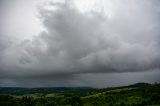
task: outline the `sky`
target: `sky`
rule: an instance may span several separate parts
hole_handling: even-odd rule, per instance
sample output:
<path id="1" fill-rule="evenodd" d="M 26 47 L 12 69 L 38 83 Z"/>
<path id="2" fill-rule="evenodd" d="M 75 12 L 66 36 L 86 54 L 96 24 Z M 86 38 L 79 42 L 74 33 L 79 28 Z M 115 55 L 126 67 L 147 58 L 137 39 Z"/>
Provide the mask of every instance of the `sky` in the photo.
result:
<path id="1" fill-rule="evenodd" d="M 141 82 L 147 82 L 149 83 L 160 82 L 160 20 L 160 0 L 26 0 L 0 0 L 0 87 L 57 87 L 62 86 L 69 87 L 86 86 L 99 88 L 115 86 L 121 86 Z"/>

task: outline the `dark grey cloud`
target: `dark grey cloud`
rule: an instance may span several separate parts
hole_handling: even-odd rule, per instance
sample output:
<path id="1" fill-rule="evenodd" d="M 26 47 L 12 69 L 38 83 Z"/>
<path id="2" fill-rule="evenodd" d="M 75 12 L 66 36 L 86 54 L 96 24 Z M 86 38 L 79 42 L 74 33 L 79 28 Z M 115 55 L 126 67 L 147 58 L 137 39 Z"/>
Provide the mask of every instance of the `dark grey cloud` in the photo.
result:
<path id="1" fill-rule="evenodd" d="M 49 4 L 57 9 L 53 10 L 49 10 L 42 8 L 39 9 L 41 15 L 40 18 L 46 30 L 31 40 L 25 40 L 20 43 L 14 42 L 8 44 L 3 38 L 7 39 L 5 36 L 1 36 L 0 49 L 0 64 L 1 73 L 0 77 L 5 81 L 2 82 L 8 81 L 11 79 L 17 83 L 17 79 L 23 77 L 25 82 L 25 77 L 33 80 L 35 79 L 39 79 L 41 83 L 36 86 L 43 86 L 40 84 L 44 83 L 49 82 L 46 86 L 53 82 L 56 86 L 63 85 L 68 85 L 66 84 L 74 85 L 77 83 L 84 86 L 87 82 L 87 80 L 83 82 L 81 75 L 85 74 L 83 75 L 98 73 L 115 73 L 136 72 L 138 76 L 138 72 L 151 72 L 156 69 L 159 74 L 160 62 L 160 48 L 159 44 L 160 42 L 159 38 L 160 30 L 159 32 L 160 24 L 159 20 L 160 18 L 160 7 L 159 9 L 160 2 L 157 0 L 150 1 L 148 0 L 142 0 L 140 1 L 136 0 L 132 1 L 125 0 L 121 1 L 115 0 L 110 2 L 111 6 L 112 6 L 111 10 L 107 10 L 107 5 L 104 4 L 103 11 L 99 11 L 93 10 L 89 12 L 84 13 L 79 11 L 70 0 L 63 3 L 51 3 Z M 107 11 L 111 11 L 111 13 L 107 15 Z"/>

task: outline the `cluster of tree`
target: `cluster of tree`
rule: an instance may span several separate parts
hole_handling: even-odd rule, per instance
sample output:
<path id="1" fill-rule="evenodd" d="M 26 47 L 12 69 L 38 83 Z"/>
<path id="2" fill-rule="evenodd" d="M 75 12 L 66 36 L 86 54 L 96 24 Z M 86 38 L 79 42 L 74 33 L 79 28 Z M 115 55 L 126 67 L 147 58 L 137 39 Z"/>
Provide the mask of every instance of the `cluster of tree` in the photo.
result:
<path id="1" fill-rule="evenodd" d="M 16 98 L 12 96 L 6 95 L 0 95 L 0 106 L 83 106 L 82 99 L 80 97 L 76 96 L 64 98 L 65 97 L 50 97 L 46 98 L 48 97 L 35 98 L 27 96 L 23 96 L 22 98 Z"/>
<path id="2" fill-rule="evenodd" d="M 135 86 L 131 86 L 114 88 L 104 89 L 96 90 L 91 93 L 89 91 L 88 95 L 83 96 L 79 93 L 77 93 L 69 95 L 67 91 L 66 95 L 65 92 L 62 94 L 57 95 L 52 97 L 40 96 L 41 97 L 26 96 L 18 97 L 5 94 L 1 94 L 0 97 L 0 106 L 141 106 L 160 105 L 160 84 L 136 84 Z"/>

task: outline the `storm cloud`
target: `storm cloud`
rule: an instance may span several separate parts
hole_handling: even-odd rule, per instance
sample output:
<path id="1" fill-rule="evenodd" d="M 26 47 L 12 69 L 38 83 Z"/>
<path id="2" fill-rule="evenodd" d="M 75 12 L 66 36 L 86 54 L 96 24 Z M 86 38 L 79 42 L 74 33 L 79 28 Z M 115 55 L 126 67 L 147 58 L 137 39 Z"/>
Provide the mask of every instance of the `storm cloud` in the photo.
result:
<path id="1" fill-rule="evenodd" d="M 45 29 L 45 30 L 31 39 L 22 40 L 17 42 L 17 39 L 10 37 L 8 38 L 2 34 L 1 30 L 0 41 L 0 78 L 3 80 L 8 79 L 25 78 L 29 78 L 34 79 L 34 77 L 41 80 L 48 78 L 46 82 L 52 80 L 57 80 L 62 83 L 55 85 L 63 85 L 71 83 L 70 85 L 76 85 L 73 83 L 78 83 L 80 85 L 85 85 L 87 81 L 79 80 L 84 77 L 76 78 L 76 74 L 80 76 L 84 74 L 107 73 L 112 74 L 112 73 L 149 72 L 156 70 L 159 72 L 160 66 L 160 20 L 159 22 L 160 16 L 160 2 L 157 0 L 150 1 L 152 0 L 124 0 L 120 1 L 116 0 L 102 0 L 103 4 L 95 4 L 95 8 L 88 11 L 83 12 L 79 10 L 76 6 L 73 1 L 70 0 L 58 3 L 52 2 L 48 3 L 48 5 L 54 9 L 47 9 L 39 6 L 39 17 Z"/>

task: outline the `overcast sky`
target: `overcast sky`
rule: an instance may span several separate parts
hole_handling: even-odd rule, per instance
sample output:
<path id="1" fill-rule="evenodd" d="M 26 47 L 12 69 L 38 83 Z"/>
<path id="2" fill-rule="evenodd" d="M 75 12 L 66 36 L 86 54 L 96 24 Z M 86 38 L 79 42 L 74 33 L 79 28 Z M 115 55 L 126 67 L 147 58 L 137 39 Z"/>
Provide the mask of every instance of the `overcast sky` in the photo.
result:
<path id="1" fill-rule="evenodd" d="M 139 82 L 147 82 L 151 83 L 160 81 L 160 4 L 160 0 L 26 0 L 0 0 L 0 86 L 38 87 L 71 86 L 83 86 L 100 87 L 119 86 L 131 84 Z"/>

